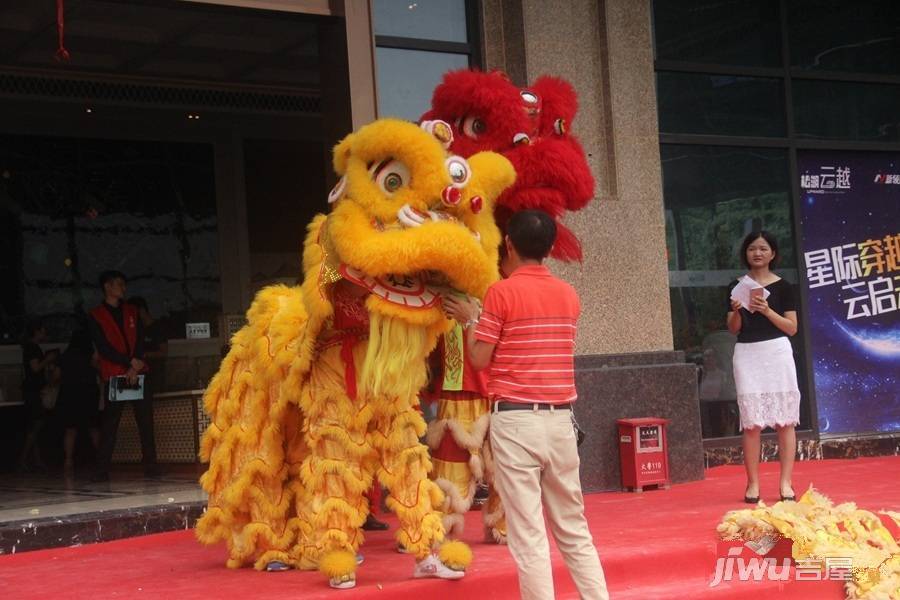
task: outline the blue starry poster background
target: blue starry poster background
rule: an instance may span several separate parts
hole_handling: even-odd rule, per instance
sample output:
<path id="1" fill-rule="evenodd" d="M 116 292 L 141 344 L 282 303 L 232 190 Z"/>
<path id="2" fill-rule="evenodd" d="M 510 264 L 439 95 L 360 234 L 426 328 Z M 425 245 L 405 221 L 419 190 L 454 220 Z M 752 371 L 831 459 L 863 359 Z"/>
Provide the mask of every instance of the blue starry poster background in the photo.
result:
<path id="1" fill-rule="evenodd" d="M 852 289 L 841 289 L 847 282 L 812 288 L 806 278 L 812 359 L 819 427 L 822 434 L 833 434 L 900 431 L 900 310 L 847 320 L 848 306 L 844 301 L 868 293 L 867 282 L 880 276 L 874 272 L 870 276 L 857 279 Z M 805 253 L 825 248 L 858 243 L 900 233 L 900 184 L 892 184 L 900 172 L 900 153 L 799 151 L 798 161 L 801 189 L 800 215 L 803 263 L 806 269 Z M 802 177 L 833 172 L 838 168 L 849 167 L 849 189 L 810 189 L 810 180 Z M 894 298 L 900 290 L 900 277 L 894 280 Z M 883 277 L 900 276 L 900 271 L 884 272 Z"/>

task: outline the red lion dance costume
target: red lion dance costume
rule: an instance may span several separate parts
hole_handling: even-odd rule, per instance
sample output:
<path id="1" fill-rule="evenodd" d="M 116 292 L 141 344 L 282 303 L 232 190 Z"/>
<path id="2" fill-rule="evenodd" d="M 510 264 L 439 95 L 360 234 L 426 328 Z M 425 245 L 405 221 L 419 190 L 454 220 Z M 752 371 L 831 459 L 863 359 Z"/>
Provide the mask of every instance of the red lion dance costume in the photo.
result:
<path id="1" fill-rule="evenodd" d="M 573 87 L 561 78 L 543 76 L 526 88 L 518 88 L 502 73 L 462 70 L 447 73 L 433 95 L 431 110 L 421 117 L 423 121 L 439 119 L 453 126 L 452 152 L 467 157 L 487 150 L 503 154 L 516 170 L 516 182 L 500 196 L 494 210 L 495 220 L 502 231 L 513 212 L 525 209 L 541 209 L 557 220 L 558 236 L 551 256 L 564 261 L 581 261 L 582 255 L 580 242 L 559 220 L 566 212 L 582 209 L 593 197 L 594 181 L 582 147 L 568 131 L 577 111 L 577 96 Z M 426 440 L 432 451 L 433 469 L 432 476 L 445 493 L 445 529 L 456 537 L 462 532 L 463 514 L 471 507 L 477 481 L 492 479 L 492 462 L 487 437 L 490 405 L 483 376 L 473 370 L 464 356 L 464 335 L 458 325 L 445 335 L 440 348 L 442 367 L 433 378 L 438 407 L 436 419 L 430 423 Z M 496 493 L 491 493 L 483 512 L 486 536 L 501 544 L 505 542 L 506 529 L 504 513 Z"/>

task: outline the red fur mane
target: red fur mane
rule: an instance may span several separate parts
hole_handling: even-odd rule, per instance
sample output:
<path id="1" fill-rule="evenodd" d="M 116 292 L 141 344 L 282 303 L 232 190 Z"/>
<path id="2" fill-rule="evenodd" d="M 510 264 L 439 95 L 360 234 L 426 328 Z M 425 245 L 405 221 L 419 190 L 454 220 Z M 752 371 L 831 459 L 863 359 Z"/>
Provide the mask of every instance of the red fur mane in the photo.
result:
<path id="1" fill-rule="evenodd" d="M 422 120 L 440 119 L 450 124 L 455 136 L 450 150 L 464 157 L 487 150 L 501 153 L 511 161 L 517 172 L 517 182 L 499 198 L 494 213 L 502 230 L 512 213 L 531 208 L 544 210 L 557 220 L 558 237 L 552 253 L 553 258 L 569 261 L 582 259 L 581 245 L 573 233 L 558 221 L 565 212 L 582 209 L 593 198 L 594 180 L 581 145 L 569 132 L 578 107 L 575 89 L 564 79 L 546 76 L 540 77 L 529 87 L 518 89 L 503 73 L 496 71 L 486 73 L 472 70 L 459 70 L 446 73 L 433 94 L 431 110 L 422 116 Z M 523 134 L 528 137 L 528 142 L 516 141 Z"/>

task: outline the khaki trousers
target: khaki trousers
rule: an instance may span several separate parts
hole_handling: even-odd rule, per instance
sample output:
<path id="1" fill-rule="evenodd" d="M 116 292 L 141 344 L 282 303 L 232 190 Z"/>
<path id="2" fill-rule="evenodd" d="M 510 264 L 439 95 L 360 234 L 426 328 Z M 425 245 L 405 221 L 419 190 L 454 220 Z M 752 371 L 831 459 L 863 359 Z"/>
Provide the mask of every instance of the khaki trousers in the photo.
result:
<path id="1" fill-rule="evenodd" d="M 582 598 L 604 600 L 609 598 L 603 571 L 586 521 L 579 475 L 579 459 L 570 410 L 512 410 L 491 413 L 490 437 L 495 463 L 495 482 L 506 511 L 509 549 L 517 564 L 521 597 L 525 600 L 546 600 L 554 598 L 552 570 L 543 511 L 547 513 L 551 532 Z"/>

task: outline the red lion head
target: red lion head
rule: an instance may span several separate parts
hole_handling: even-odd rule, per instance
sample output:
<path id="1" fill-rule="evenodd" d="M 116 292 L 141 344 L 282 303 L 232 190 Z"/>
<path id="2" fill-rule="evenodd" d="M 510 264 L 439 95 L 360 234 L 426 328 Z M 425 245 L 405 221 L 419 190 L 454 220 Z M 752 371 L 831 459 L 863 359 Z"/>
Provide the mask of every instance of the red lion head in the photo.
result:
<path id="1" fill-rule="evenodd" d="M 558 221 L 564 212 L 582 209 L 593 197 L 594 181 L 582 147 L 569 131 L 577 110 L 577 96 L 571 84 L 559 78 L 542 76 L 527 88 L 517 88 L 503 72 L 495 71 L 486 73 L 472 70 L 459 70 L 446 73 L 433 94 L 431 110 L 421 117 L 423 121 L 439 119 L 449 123 L 453 129 L 452 151 L 466 158 L 485 149 L 503 154 L 515 167 L 518 179 L 498 199 L 495 214 L 499 226 L 503 229 L 511 214 L 522 209 L 541 209 L 557 219 L 558 235 L 552 254 L 553 258 L 569 261 L 582 259 L 581 246 L 575 235 Z"/>

